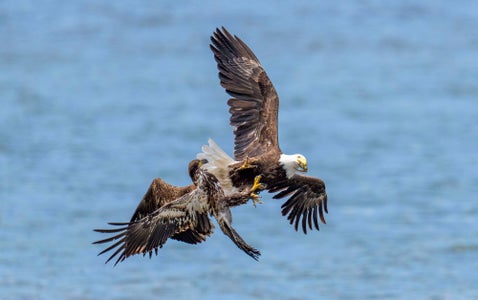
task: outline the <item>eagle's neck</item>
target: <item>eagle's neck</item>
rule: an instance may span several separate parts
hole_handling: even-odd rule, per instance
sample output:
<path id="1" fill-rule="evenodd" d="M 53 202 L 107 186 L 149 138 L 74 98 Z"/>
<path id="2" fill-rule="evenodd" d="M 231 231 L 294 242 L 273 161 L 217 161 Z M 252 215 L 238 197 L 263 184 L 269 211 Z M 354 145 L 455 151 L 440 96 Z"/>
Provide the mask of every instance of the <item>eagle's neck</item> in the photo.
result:
<path id="1" fill-rule="evenodd" d="M 280 165 L 282 166 L 286 173 L 287 178 L 290 178 L 294 175 L 297 170 L 298 166 L 297 159 L 297 155 L 293 155 L 281 154 L 279 161 Z"/>

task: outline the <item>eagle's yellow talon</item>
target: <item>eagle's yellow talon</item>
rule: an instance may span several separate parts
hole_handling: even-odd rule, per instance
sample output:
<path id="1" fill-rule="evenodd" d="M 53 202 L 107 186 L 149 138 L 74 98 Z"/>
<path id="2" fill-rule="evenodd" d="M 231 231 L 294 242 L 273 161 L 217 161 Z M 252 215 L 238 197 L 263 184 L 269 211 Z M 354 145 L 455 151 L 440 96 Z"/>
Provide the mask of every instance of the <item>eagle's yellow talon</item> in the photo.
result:
<path id="1" fill-rule="evenodd" d="M 251 192 L 254 192 L 258 190 L 260 191 L 266 189 L 267 186 L 265 184 L 261 183 L 260 184 L 260 180 L 263 178 L 261 177 L 263 176 L 259 175 L 254 178 L 254 182 L 252 188 L 251 187 Z"/>
<path id="2" fill-rule="evenodd" d="M 262 177 L 263 176 L 259 175 L 254 178 L 254 181 L 253 186 L 251 190 L 253 192 L 254 192 L 259 188 L 261 187 L 260 181 Z"/>
<path id="3" fill-rule="evenodd" d="M 263 178 L 261 177 L 263 176 L 259 175 L 254 178 L 254 182 L 252 187 L 251 189 L 250 198 L 252 199 L 254 207 L 256 207 L 256 204 L 261 204 L 263 203 L 260 199 L 259 195 L 255 193 L 255 192 L 259 190 L 260 191 L 266 188 L 266 186 L 259 181 Z"/>
<path id="4" fill-rule="evenodd" d="M 250 165 L 249 158 L 250 157 L 246 157 L 246 159 L 245 159 L 243 164 L 240 168 L 239 166 L 239 170 L 243 170 L 252 168 L 254 167 L 251 163 Z"/>

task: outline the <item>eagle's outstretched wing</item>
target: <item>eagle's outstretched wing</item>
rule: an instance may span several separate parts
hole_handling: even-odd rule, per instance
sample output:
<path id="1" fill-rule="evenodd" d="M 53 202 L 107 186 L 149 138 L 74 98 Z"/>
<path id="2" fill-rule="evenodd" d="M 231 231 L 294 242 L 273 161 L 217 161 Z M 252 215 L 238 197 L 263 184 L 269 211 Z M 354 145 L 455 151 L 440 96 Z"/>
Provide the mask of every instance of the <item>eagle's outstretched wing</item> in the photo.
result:
<path id="1" fill-rule="evenodd" d="M 144 254 L 149 253 L 150 258 L 154 249 L 157 255 L 158 246 L 160 249 L 166 242 L 168 238 L 176 238 L 179 236 L 191 243 L 198 243 L 203 241 L 212 233 L 214 226 L 211 222 L 208 216 L 209 208 L 205 207 L 200 197 L 199 191 L 197 189 L 176 200 L 167 204 L 150 214 L 134 222 L 126 223 L 110 223 L 111 225 L 120 226 L 120 228 L 110 229 L 95 229 L 95 231 L 105 233 L 112 233 L 116 234 L 112 237 L 94 242 L 94 244 L 101 244 L 116 241 L 115 243 L 98 254 L 100 255 L 116 248 L 115 252 L 110 256 L 106 263 L 113 259 L 116 255 L 120 254 L 114 265 L 134 254 Z"/>
<path id="2" fill-rule="evenodd" d="M 182 187 L 178 187 L 170 184 L 159 178 L 155 178 L 152 182 L 150 186 L 140 202 L 137 207 L 130 220 L 130 222 L 134 222 L 152 213 L 166 204 L 171 202 L 179 198 L 195 189 L 194 183 L 188 186 Z"/>
<path id="3" fill-rule="evenodd" d="M 226 92 L 233 97 L 228 102 L 231 114 L 230 123 L 234 128 L 234 158 L 239 161 L 265 153 L 275 148 L 279 149 L 277 128 L 279 99 L 274 87 L 260 63 L 249 47 L 237 37 L 231 35 L 223 26 L 222 30 L 217 29 L 211 38 L 212 43 L 211 48 L 218 66 L 221 86 L 225 88 Z"/>
<path id="4" fill-rule="evenodd" d="M 131 223 L 137 221 L 150 214 L 167 204 L 189 193 L 195 189 L 194 183 L 188 186 L 180 187 L 172 185 L 159 178 L 155 178 L 140 202 L 137 207 L 130 220 Z M 176 234 L 170 238 L 180 241 L 192 244 L 198 243 L 198 239 L 202 237 L 195 232 L 193 228 Z"/>
<path id="5" fill-rule="evenodd" d="M 287 219 L 291 222 L 289 223 L 294 225 L 297 231 L 300 221 L 304 232 L 307 233 L 307 227 L 312 230 L 314 226 L 319 231 L 319 227 L 318 216 L 324 225 L 326 223 L 324 213 L 327 213 L 327 196 L 324 183 L 321 179 L 314 177 L 296 174 L 289 179 L 285 179 L 269 187 L 269 192 L 278 192 L 273 198 L 277 199 L 289 196 L 289 198 L 282 206 L 282 215 L 287 216 Z"/>

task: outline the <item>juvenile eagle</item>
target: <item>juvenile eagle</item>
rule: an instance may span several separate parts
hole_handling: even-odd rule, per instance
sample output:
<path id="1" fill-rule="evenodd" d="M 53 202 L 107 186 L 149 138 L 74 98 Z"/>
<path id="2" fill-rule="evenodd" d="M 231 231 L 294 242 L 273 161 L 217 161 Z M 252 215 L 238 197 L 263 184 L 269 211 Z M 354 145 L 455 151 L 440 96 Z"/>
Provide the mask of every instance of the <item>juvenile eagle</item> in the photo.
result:
<path id="1" fill-rule="evenodd" d="M 189 173 L 194 184 L 187 187 L 176 187 L 159 180 L 155 180 L 136 210 L 130 222 L 122 223 L 108 223 L 112 225 L 121 227 L 112 229 L 94 229 L 98 232 L 115 234 L 114 236 L 94 242 L 95 244 L 115 242 L 98 254 L 100 255 L 116 248 L 115 252 L 110 256 L 106 263 L 119 254 L 115 264 L 124 260 L 131 255 L 140 254 L 152 256 L 153 249 L 156 252 L 171 238 L 193 244 L 203 242 L 213 231 L 214 226 L 208 215 L 214 216 L 220 228 L 240 249 L 253 258 L 257 260 L 260 255 L 259 251 L 247 244 L 231 225 L 232 219 L 230 207 L 244 204 L 251 198 L 257 201 L 258 196 L 254 193 L 264 188 L 259 182 L 260 176 L 256 177 L 251 187 L 239 193 L 230 194 L 226 196 L 220 184 L 214 175 L 201 168 L 202 162 L 194 159 L 189 165 Z M 154 211 L 149 211 L 155 207 Z"/>
<path id="2" fill-rule="evenodd" d="M 324 183 L 321 179 L 296 173 L 307 171 L 307 160 L 302 154 L 286 155 L 280 150 L 278 139 L 278 119 L 279 99 L 274 87 L 259 61 L 250 48 L 236 36 L 232 36 L 224 27 L 215 31 L 211 38 L 212 43 L 210 47 L 214 55 L 219 72 L 220 84 L 231 97 L 228 101 L 230 116 L 230 123 L 234 129 L 234 159 L 231 158 L 210 139 L 209 146 L 203 146 L 203 153 L 198 154 L 197 158 L 209 160 L 204 167 L 218 178 L 227 193 L 233 193 L 241 190 L 251 185 L 256 176 L 263 175 L 261 182 L 265 183 L 269 192 L 276 193 L 275 199 L 289 197 L 287 201 L 282 205 L 282 213 L 297 230 L 301 222 L 303 232 L 307 234 L 307 227 L 319 229 L 318 216 L 325 225 L 324 211 L 327 213 L 327 196 Z"/>

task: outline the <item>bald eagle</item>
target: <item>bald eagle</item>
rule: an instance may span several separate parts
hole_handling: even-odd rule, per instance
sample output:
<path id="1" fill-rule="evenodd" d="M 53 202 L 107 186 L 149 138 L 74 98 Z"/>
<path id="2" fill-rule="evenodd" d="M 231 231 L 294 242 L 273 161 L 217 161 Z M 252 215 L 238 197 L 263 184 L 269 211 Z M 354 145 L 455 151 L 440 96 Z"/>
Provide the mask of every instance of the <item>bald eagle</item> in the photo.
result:
<path id="1" fill-rule="evenodd" d="M 216 29 L 211 38 L 212 43 L 210 47 L 214 55 L 219 72 L 220 84 L 231 97 L 228 101 L 230 116 L 230 123 L 234 129 L 234 160 L 230 157 L 210 139 L 209 146 L 203 146 L 203 152 L 196 156 L 209 162 L 203 166 L 218 178 L 226 191 L 232 193 L 239 191 L 251 185 L 256 175 L 263 175 L 261 182 L 267 186 L 268 191 L 275 194 L 274 199 L 289 197 L 287 201 L 282 205 L 282 213 L 298 231 L 299 223 L 306 234 L 308 229 L 319 228 L 318 218 L 325 224 L 324 212 L 327 213 L 327 196 L 324 182 L 319 178 L 303 175 L 296 172 L 307 172 L 307 160 L 303 155 L 299 154 L 290 155 L 282 153 L 278 141 L 278 119 L 279 99 L 274 87 L 259 61 L 250 48 L 240 39 L 236 36 L 232 36 L 223 26 L 222 30 Z"/>
<path id="2" fill-rule="evenodd" d="M 259 182 L 260 176 L 256 177 L 252 186 L 242 192 L 226 195 L 216 177 L 201 167 L 202 161 L 195 159 L 189 165 L 189 171 L 193 184 L 187 187 L 175 187 L 159 179 L 155 179 L 142 201 L 141 201 L 130 222 L 122 223 L 108 223 L 111 225 L 120 227 L 111 229 L 94 229 L 98 232 L 115 234 L 114 236 L 94 242 L 95 244 L 115 242 L 98 254 L 100 255 L 114 249 L 116 250 L 109 258 L 106 263 L 119 254 L 115 265 L 130 256 L 135 254 L 152 255 L 153 250 L 156 252 L 171 238 L 194 244 L 202 242 L 213 233 L 214 226 L 208 216 L 213 215 L 221 229 L 242 251 L 257 260 L 260 255 L 259 251 L 246 243 L 231 225 L 232 219 L 229 207 L 245 204 L 251 197 L 257 201 L 258 196 L 256 192 L 264 188 Z"/>

